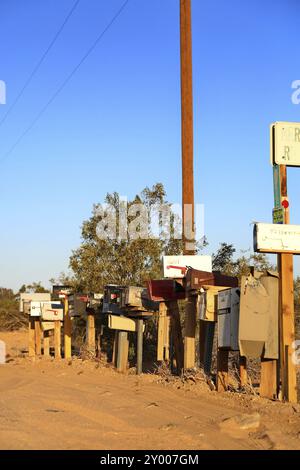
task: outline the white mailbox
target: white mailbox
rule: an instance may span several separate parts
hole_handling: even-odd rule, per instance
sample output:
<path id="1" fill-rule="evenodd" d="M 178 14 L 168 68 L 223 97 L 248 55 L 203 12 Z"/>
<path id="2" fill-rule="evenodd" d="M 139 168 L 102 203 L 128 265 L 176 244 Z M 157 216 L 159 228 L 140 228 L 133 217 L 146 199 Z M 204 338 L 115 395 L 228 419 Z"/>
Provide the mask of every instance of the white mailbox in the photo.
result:
<path id="1" fill-rule="evenodd" d="M 41 317 L 42 303 L 37 301 L 31 301 L 30 303 L 29 312 L 30 316 L 35 317 Z"/>
<path id="2" fill-rule="evenodd" d="M 47 321 L 63 321 L 63 315 L 64 311 L 63 306 L 59 301 L 54 301 L 56 302 L 51 301 L 53 302 L 45 302 L 41 303 L 41 314 L 42 320 Z"/>
<path id="3" fill-rule="evenodd" d="M 49 293 L 22 293 L 20 296 L 20 312 L 30 314 L 30 306 L 31 302 L 35 302 L 39 303 L 45 301 L 50 301 L 51 299 L 51 294 Z M 40 315 L 35 315 L 38 316 Z"/>
<path id="4" fill-rule="evenodd" d="M 165 278 L 169 278 L 173 279 L 180 278 L 184 278 L 188 267 L 201 271 L 212 272 L 212 257 L 207 255 L 197 255 L 193 256 L 163 256 L 163 274 Z"/>
<path id="5" fill-rule="evenodd" d="M 240 299 L 240 289 L 236 288 L 229 288 L 218 293 L 218 348 L 234 351 L 238 351 L 239 349 L 238 333 L 239 329 L 239 321 Z"/>

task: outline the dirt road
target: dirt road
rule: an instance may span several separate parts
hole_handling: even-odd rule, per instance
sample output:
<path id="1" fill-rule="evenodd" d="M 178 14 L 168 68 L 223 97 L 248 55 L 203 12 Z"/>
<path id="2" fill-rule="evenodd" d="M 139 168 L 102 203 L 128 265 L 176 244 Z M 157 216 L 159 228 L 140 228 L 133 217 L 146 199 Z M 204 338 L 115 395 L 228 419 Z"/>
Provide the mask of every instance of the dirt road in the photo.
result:
<path id="1" fill-rule="evenodd" d="M 39 359 L 34 361 L 21 357 L 27 346 L 27 332 L 0 333 L 0 338 L 6 342 L 9 362 L 0 367 L 0 449 L 161 449 L 171 450 L 176 449 L 271 449 L 300 448 L 300 407 L 270 402 L 259 398 L 227 393 L 222 395 L 208 391 L 205 384 L 173 382 L 169 384 L 157 383 L 158 378 L 154 376 L 119 375 L 113 370 L 93 362 L 76 360 L 70 362 Z"/>

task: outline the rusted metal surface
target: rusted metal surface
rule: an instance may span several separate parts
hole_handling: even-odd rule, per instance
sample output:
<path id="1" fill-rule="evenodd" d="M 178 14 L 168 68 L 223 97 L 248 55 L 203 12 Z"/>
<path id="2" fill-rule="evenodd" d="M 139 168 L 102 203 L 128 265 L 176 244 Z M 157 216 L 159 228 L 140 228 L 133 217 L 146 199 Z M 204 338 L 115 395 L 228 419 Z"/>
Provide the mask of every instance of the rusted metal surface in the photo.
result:
<path id="1" fill-rule="evenodd" d="M 212 286 L 233 287 L 238 287 L 238 278 L 224 275 L 217 271 L 212 272 L 201 271 L 193 269 L 189 269 L 186 276 L 185 281 L 185 286 L 187 291 L 200 289 L 204 285 Z"/>
<path id="2" fill-rule="evenodd" d="M 171 279 L 166 279 L 162 280 L 154 280 L 148 281 L 147 286 L 149 294 L 149 297 L 151 300 L 160 302 L 178 300 L 185 299 L 185 290 L 179 280 L 178 281 Z"/>

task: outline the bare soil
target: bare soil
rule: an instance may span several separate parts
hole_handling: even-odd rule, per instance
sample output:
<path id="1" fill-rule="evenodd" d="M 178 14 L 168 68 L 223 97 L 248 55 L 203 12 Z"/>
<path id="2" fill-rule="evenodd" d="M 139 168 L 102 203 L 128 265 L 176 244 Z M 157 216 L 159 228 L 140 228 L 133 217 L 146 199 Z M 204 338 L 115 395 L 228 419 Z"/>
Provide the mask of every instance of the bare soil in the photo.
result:
<path id="1" fill-rule="evenodd" d="M 168 381 L 156 375 L 145 375 L 138 377 L 132 374 L 120 375 L 104 364 L 76 359 L 71 361 L 46 359 L 32 360 L 26 357 L 27 347 L 27 331 L 0 333 L 0 339 L 6 342 L 8 358 L 5 365 L 0 366 L 0 449 L 82 449 L 129 450 L 138 449 L 167 450 L 184 449 L 188 450 L 219 449 L 300 449 L 300 405 L 283 404 L 262 399 L 257 396 L 232 393 L 219 394 L 210 390 L 203 381 L 173 379 Z"/>

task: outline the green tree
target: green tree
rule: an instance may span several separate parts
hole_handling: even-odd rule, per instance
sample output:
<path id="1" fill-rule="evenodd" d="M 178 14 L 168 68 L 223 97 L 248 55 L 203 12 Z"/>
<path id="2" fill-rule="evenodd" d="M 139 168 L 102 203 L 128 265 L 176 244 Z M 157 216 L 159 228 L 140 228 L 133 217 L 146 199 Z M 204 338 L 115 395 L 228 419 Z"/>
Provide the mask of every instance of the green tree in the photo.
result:
<path id="1" fill-rule="evenodd" d="M 221 271 L 224 274 L 238 277 L 240 280 L 241 276 L 249 274 L 251 267 L 258 271 L 274 270 L 276 269 L 270 262 L 267 255 L 263 254 L 251 253 L 250 250 L 242 251 L 240 256 L 234 260 L 234 255 L 236 252 L 236 250 L 232 244 L 221 243 L 220 247 L 216 254 L 213 255 L 213 269 Z"/>
<path id="2" fill-rule="evenodd" d="M 42 286 L 42 285 L 40 281 L 38 282 L 33 282 L 32 284 L 28 284 L 28 285 L 23 284 L 19 290 L 19 294 L 28 292 L 29 293 L 48 293 L 49 291 L 49 290 Z"/>
<path id="3" fill-rule="evenodd" d="M 147 279 L 161 278 L 161 256 L 170 254 L 174 255 L 182 253 L 182 241 L 172 238 L 175 228 L 175 214 L 171 216 L 171 239 L 163 236 L 165 227 L 162 218 L 159 219 L 159 225 L 162 231 L 162 236 L 155 238 L 148 238 L 124 239 L 112 236 L 108 239 L 102 239 L 97 236 L 97 225 L 104 220 L 99 210 L 103 207 L 99 204 L 94 206 L 91 218 L 83 223 L 82 230 L 82 242 L 80 247 L 72 253 L 70 260 L 70 266 L 73 272 L 77 289 L 93 291 L 101 291 L 106 283 L 115 283 L 121 285 L 143 285 Z M 132 208 L 133 204 L 144 204 L 148 210 L 154 209 L 157 204 L 169 206 L 164 188 L 160 182 L 151 188 L 147 187 L 131 201 L 128 202 L 128 209 Z M 119 193 L 108 193 L 104 201 L 115 209 L 116 214 L 117 226 L 121 216 L 119 209 L 121 203 Z M 127 224 L 133 222 L 138 214 L 127 216 Z M 137 235 L 142 230 L 137 224 Z M 148 228 L 150 229 L 150 222 Z"/>

